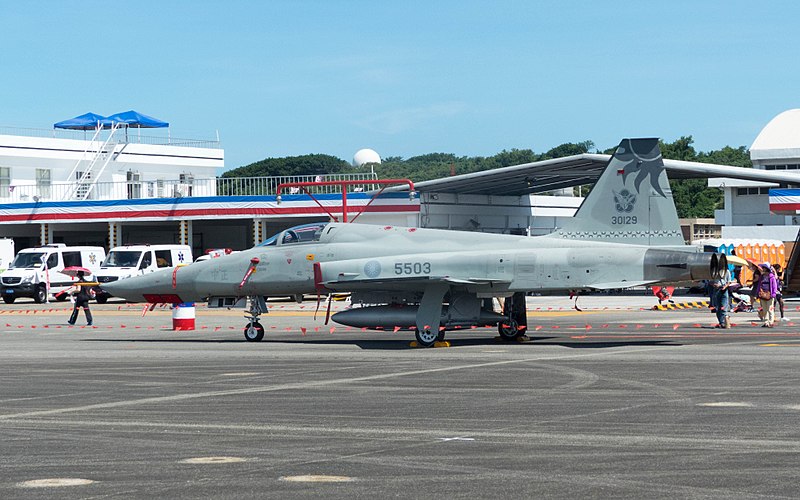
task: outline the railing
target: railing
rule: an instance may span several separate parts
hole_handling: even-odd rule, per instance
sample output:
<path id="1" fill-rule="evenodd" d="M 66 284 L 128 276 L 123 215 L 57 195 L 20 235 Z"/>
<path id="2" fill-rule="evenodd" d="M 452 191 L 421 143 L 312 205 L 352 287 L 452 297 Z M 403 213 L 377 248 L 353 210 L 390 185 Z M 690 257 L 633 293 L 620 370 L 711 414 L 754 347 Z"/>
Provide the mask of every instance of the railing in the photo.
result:
<path id="1" fill-rule="evenodd" d="M 124 138 L 120 139 L 121 142 L 136 144 L 161 145 L 215 149 L 221 149 L 220 140 L 212 140 L 176 138 L 168 136 L 153 135 L 140 135 L 141 129 L 133 128 L 128 128 L 126 133 L 120 133 Z M 90 130 L 42 129 L 15 127 L 0 127 L 0 135 L 65 139 L 90 141 L 96 130 Z"/>
<path id="2" fill-rule="evenodd" d="M 251 177 L 229 178 L 217 178 L 217 194 L 222 195 L 276 195 L 279 184 L 294 183 L 345 181 L 362 181 L 377 180 L 377 175 L 373 173 L 354 173 L 350 174 L 333 174 L 314 176 Z M 336 194 L 341 193 L 341 187 L 333 185 L 320 185 L 307 189 L 314 194 Z M 370 185 L 362 186 L 362 191 L 371 191 L 379 189 L 379 185 Z M 281 194 L 301 194 L 300 188 L 293 191 L 285 192 Z"/>
<path id="3" fill-rule="evenodd" d="M 237 195 L 241 196 L 276 195 L 278 185 L 290 182 L 322 182 L 352 180 L 376 180 L 376 175 L 371 173 L 359 173 L 355 174 L 334 174 L 315 176 L 251 177 L 241 178 L 194 178 L 188 181 L 170 180 L 154 180 L 107 182 L 96 182 L 87 199 L 96 200 L 144 199 L 155 198 L 176 198 L 196 196 L 218 196 Z M 80 190 L 76 191 L 77 182 L 54 182 L 47 185 L 39 186 L 31 184 L 0 186 L 0 204 L 19 203 L 29 203 L 81 199 Z M 336 186 L 321 186 L 312 190 L 313 194 L 338 194 L 342 190 Z M 378 189 L 377 184 L 364 186 L 364 191 Z"/>

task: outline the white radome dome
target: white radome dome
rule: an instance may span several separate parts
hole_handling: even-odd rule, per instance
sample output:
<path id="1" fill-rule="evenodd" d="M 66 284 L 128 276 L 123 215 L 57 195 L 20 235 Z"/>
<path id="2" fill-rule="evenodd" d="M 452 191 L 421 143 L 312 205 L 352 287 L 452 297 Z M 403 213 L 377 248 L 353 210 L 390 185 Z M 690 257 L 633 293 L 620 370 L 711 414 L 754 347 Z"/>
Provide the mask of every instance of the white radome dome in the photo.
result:
<path id="1" fill-rule="evenodd" d="M 366 164 L 373 163 L 381 164 L 381 159 L 378 153 L 371 149 L 361 149 L 356 152 L 353 158 L 353 166 L 360 167 Z"/>

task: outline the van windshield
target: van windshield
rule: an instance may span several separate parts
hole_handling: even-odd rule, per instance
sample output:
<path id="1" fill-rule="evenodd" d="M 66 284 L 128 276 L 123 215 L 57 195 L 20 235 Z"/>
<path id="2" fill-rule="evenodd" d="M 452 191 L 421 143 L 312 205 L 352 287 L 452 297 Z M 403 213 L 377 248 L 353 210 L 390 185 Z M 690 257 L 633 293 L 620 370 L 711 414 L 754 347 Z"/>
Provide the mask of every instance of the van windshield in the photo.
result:
<path id="1" fill-rule="evenodd" d="M 101 267 L 135 267 L 138 265 L 142 252 L 140 251 L 124 251 L 112 250 L 108 255 L 101 265 Z"/>
<path id="2" fill-rule="evenodd" d="M 23 253 L 19 253 L 10 265 L 9 268 L 39 268 L 43 263 L 45 253 L 35 252 L 27 252 Z"/>

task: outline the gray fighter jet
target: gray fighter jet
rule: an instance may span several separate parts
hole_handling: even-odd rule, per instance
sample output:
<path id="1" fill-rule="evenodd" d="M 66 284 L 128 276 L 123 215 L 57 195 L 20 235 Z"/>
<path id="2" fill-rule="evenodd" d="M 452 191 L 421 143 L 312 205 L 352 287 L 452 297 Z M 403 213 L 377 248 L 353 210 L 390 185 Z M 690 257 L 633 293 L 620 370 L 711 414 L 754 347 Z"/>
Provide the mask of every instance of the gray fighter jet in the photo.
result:
<path id="1" fill-rule="evenodd" d="M 684 243 L 657 139 L 626 139 L 621 142 L 598 181 L 573 218 L 552 234 L 536 237 L 358 224 L 327 223 L 309 224 L 286 230 L 248 251 L 104 285 L 111 294 L 135 302 L 172 303 L 208 301 L 210 307 L 242 306 L 249 297 L 248 323 L 244 330 L 247 341 L 260 341 L 265 333 L 258 316 L 267 312 L 264 297 L 351 291 L 354 307 L 333 315 L 334 322 L 350 326 L 389 330 L 413 330 L 420 345 L 430 346 L 443 337 L 445 330 L 496 325 L 503 339 L 514 339 L 526 333 L 525 293 L 616 289 L 644 285 L 671 284 L 716 278 L 727 265 L 725 257 Z M 493 311 L 491 298 L 506 298 L 502 312 Z"/>

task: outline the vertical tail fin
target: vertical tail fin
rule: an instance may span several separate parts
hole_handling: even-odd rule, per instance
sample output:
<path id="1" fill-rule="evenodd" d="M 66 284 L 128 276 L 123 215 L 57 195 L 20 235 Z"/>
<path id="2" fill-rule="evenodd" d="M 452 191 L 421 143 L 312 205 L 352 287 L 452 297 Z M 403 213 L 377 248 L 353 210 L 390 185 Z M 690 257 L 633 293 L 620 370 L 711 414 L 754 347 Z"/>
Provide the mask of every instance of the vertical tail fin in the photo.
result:
<path id="1" fill-rule="evenodd" d="M 648 245 L 684 245 L 683 238 L 657 139 L 623 139 L 599 178 L 573 218 L 565 222 L 553 235 L 564 238 Z"/>

